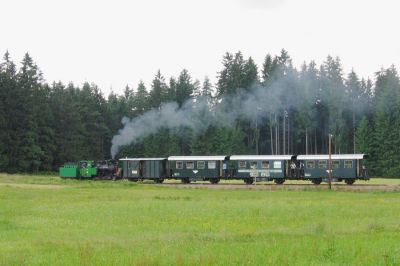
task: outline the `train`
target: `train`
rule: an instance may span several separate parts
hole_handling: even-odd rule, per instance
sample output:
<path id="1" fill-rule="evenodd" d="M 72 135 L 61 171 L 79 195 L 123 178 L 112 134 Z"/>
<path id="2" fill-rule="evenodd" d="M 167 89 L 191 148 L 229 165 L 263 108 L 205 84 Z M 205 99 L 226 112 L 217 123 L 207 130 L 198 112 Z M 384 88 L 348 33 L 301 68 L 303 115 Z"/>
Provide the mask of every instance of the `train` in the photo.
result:
<path id="1" fill-rule="evenodd" d="M 87 160 L 83 160 L 78 162 L 66 162 L 63 166 L 59 168 L 59 174 L 61 178 L 91 179 L 103 179 L 105 180 L 110 179 L 114 180 L 118 179 L 121 175 L 119 173 L 118 160 L 107 160 L 99 161 Z"/>
<path id="2" fill-rule="evenodd" d="M 100 162 L 88 161 L 82 161 L 78 163 L 69 163 L 60 168 L 60 176 L 64 178 L 99 179 L 126 179 L 134 181 L 152 180 L 156 183 L 162 183 L 168 179 L 180 180 L 183 184 L 199 181 L 208 181 L 213 184 L 217 184 L 222 180 L 242 180 L 246 184 L 262 181 L 272 181 L 278 184 L 282 184 L 287 180 L 308 180 L 317 186 L 328 179 L 330 170 L 332 181 L 345 183 L 351 185 L 357 180 L 369 180 L 367 169 L 364 162 L 369 156 L 365 154 L 335 154 L 330 156 L 326 155 L 242 155 L 198 156 L 175 156 L 152 158 L 124 158 Z M 331 167 L 328 166 L 331 161 Z"/>

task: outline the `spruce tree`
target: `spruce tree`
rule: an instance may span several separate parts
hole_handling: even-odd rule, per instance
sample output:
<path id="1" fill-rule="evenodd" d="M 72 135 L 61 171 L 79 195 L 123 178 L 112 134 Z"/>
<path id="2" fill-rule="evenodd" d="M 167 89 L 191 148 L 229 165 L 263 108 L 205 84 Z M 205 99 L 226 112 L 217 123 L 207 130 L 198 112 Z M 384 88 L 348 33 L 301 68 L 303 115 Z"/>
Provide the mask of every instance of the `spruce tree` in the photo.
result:
<path id="1" fill-rule="evenodd" d="M 42 79 L 40 71 L 27 52 L 22 61 L 22 65 L 17 75 L 17 87 L 15 91 L 14 110 L 13 108 L 14 116 L 13 123 L 15 127 L 16 141 L 17 152 L 14 158 L 18 170 L 23 171 L 35 171 L 39 170 L 40 164 L 40 159 L 43 155 L 43 151 L 40 146 L 39 141 L 39 130 L 36 118 L 38 108 L 38 104 L 36 96 L 38 91 L 40 88 Z"/>
<path id="2" fill-rule="evenodd" d="M 194 90 L 195 90 L 195 85 L 192 81 L 192 79 L 189 73 L 185 68 L 180 74 L 177 80 L 176 87 L 175 86 L 176 92 L 176 100 L 180 108 L 185 102 L 191 98 L 192 98 Z"/>
<path id="3" fill-rule="evenodd" d="M 155 77 L 152 82 L 149 100 L 151 108 L 158 108 L 160 107 L 162 102 L 166 100 L 167 86 L 165 80 L 160 71 L 159 69 Z"/>

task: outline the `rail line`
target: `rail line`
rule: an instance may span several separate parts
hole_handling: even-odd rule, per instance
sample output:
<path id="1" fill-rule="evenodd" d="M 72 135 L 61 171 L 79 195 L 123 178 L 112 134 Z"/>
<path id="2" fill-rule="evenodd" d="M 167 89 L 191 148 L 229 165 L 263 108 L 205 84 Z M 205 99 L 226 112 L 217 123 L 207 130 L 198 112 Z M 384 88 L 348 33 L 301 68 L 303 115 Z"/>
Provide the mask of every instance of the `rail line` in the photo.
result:
<path id="1" fill-rule="evenodd" d="M 187 188 L 194 189 L 230 189 L 234 190 L 237 189 L 260 190 L 328 190 L 328 184 L 322 184 L 318 185 L 310 184 L 284 184 L 280 185 L 272 184 L 258 184 L 254 185 L 238 184 L 218 184 L 196 183 L 187 184 L 177 183 L 169 183 L 159 184 L 143 183 L 146 185 L 151 185 L 159 187 Z M 356 184 L 352 185 L 340 184 L 332 184 L 332 190 L 339 191 L 380 191 L 393 192 L 400 191 L 400 185 L 371 184 Z"/>

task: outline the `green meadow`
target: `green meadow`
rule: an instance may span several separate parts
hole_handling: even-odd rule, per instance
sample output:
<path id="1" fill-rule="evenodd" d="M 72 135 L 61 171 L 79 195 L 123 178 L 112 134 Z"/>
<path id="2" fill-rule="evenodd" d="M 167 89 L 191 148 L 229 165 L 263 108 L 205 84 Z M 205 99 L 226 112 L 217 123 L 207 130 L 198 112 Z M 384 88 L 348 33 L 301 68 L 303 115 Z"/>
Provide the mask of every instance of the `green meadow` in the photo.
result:
<path id="1" fill-rule="evenodd" d="M 355 192 L 328 191 L 324 188 L 291 191 L 286 189 L 274 190 L 180 188 L 128 182 L 63 180 L 53 176 L 12 175 L 0 174 L 0 265 L 7 265 L 400 265 L 400 193 L 371 191 Z M 386 182 L 392 185 L 399 185 L 398 180 L 382 180 L 370 181 L 374 185 Z"/>

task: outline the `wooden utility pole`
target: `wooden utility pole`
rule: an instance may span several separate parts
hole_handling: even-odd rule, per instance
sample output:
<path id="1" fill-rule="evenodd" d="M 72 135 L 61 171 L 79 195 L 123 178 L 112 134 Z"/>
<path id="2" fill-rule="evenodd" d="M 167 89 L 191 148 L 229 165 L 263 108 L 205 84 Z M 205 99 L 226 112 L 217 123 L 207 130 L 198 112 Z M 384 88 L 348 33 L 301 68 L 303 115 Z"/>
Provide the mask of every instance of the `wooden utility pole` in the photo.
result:
<path id="1" fill-rule="evenodd" d="M 274 148 L 273 137 L 273 132 L 272 117 L 272 113 L 270 113 L 270 135 L 271 149 L 271 153 L 273 156 L 274 152 Z"/>
<path id="2" fill-rule="evenodd" d="M 256 154 L 259 155 L 259 141 L 258 126 L 258 113 L 257 111 L 255 127 L 256 128 L 255 130 L 256 146 Z"/>
<path id="3" fill-rule="evenodd" d="M 284 111 L 283 120 L 283 154 L 286 154 L 286 144 L 285 146 L 286 142 L 286 111 Z"/>

